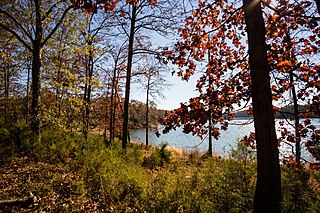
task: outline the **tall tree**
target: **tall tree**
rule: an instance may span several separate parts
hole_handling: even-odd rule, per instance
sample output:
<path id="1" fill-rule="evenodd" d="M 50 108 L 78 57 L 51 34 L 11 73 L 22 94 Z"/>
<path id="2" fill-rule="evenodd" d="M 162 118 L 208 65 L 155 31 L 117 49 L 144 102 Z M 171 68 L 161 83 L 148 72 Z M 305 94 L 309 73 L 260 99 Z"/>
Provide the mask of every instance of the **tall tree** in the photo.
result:
<path id="1" fill-rule="evenodd" d="M 251 89 L 253 110 L 255 132 L 257 145 L 257 181 L 254 199 L 254 212 L 281 212 L 281 179 L 279 159 L 278 141 L 276 136 L 275 125 L 272 102 L 272 98 L 270 82 L 270 68 L 268 63 L 266 39 L 266 32 L 265 25 L 262 14 L 261 4 L 251 0 L 243 0 L 245 19 L 248 37 L 249 57 L 250 73 L 252 85 Z"/>
<path id="2" fill-rule="evenodd" d="M 118 20 L 122 29 L 128 37 L 128 47 L 127 70 L 126 85 L 125 89 L 123 121 L 122 148 L 126 148 L 128 141 L 128 135 L 129 103 L 131 79 L 133 63 L 133 56 L 139 53 L 150 53 L 154 54 L 154 52 L 147 49 L 140 49 L 136 47 L 139 46 L 139 40 L 135 38 L 143 31 L 145 36 L 149 33 L 154 33 L 162 35 L 168 34 L 169 30 L 177 27 L 178 19 L 177 12 L 180 7 L 179 2 L 175 0 L 169 1 L 162 1 L 142 0 L 137 1 L 129 1 L 129 5 L 125 6 L 120 6 L 118 12 L 119 16 Z M 128 19 L 130 24 L 128 27 Z"/>
<path id="3" fill-rule="evenodd" d="M 21 0 L 22 1 L 5 4 L 4 2 L 0 6 L 0 12 L 2 20 L 0 23 L 0 27 L 15 36 L 18 41 L 20 41 L 24 48 L 28 49 L 32 55 L 32 67 L 31 71 L 32 79 L 32 85 L 31 89 L 32 93 L 31 112 L 31 127 L 36 140 L 40 140 L 40 98 L 39 100 L 40 95 L 41 81 L 40 77 L 41 71 L 41 51 L 44 46 L 56 31 L 58 29 L 68 12 L 72 7 L 68 5 L 65 1 L 59 0 L 50 3 L 39 0 L 34 0 L 30 2 L 29 1 Z"/>
<path id="4" fill-rule="evenodd" d="M 149 145 L 149 138 L 150 124 L 149 120 L 150 114 L 149 112 L 150 108 L 150 103 L 151 101 L 155 102 L 158 98 L 164 98 L 162 93 L 165 89 L 169 87 L 170 85 L 166 80 L 164 76 L 167 67 L 158 60 L 149 55 L 144 57 L 139 63 L 138 69 L 137 67 L 138 72 L 142 74 L 138 76 L 139 78 L 135 81 L 141 85 L 146 94 L 145 111 L 145 139 L 146 145 Z"/>

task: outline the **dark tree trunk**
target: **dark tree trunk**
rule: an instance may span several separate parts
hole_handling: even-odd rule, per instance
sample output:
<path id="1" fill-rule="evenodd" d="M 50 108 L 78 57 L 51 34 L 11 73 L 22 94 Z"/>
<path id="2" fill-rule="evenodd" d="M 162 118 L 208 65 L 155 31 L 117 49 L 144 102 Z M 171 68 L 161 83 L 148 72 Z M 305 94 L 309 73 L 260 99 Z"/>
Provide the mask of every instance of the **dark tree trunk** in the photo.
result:
<path id="1" fill-rule="evenodd" d="M 41 49 L 42 31 L 42 27 L 40 11 L 40 3 L 39 1 L 35 1 L 36 13 L 36 26 L 35 39 L 33 42 L 33 48 L 32 55 L 33 53 L 32 68 L 32 88 L 31 119 L 31 127 L 34 134 L 36 140 L 40 141 L 40 119 L 39 115 L 40 107 L 40 88 L 41 90 L 40 77 L 41 62 L 40 53 Z"/>
<path id="2" fill-rule="evenodd" d="M 209 142 L 208 146 L 209 144 L 208 153 L 206 153 L 210 156 L 212 156 L 213 152 L 212 135 L 212 126 L 211 128 L 212 122 L 212 117 L 211 113 L 212 109 L 212 105 L 213 104 L 209 103 L 209 127 L 208 134 L 209 138 Z M 210 64 L 211 55 L 210 50 L 209 48 L 208 50 L 208 64 Z M 209 88 L 213 87 L 212 86 L 212 81 L 210 75 L 209 76 Z"/>
<path id="3" fill-rule="evenodd" d="M 257 149 L 257 180 L 256 189 L 254 197 L 254 212 L 259 213 L 276 213 L 281 212 L 281 182 L 278 144 L 276 135 L 273 109 L 272 102 L 272 96 L 270 86 L 270 78 L 269 76 L 270 70 L 267 57 L 267 47 L 265 39 L 266 32 L 260 3 L 257 3 L 253 0 L 243 0 L 245 11 L 245 20 L 247 27 L 249 50 L 249 61 L 251 73 L 252 89 L 252 99 L 255 131 L 256 135 Z"/>
<path id="4" fill-rule="evenodd" d="M 211 112 L 210 111 L 209 120 L 209 134 L 208 132 L 209 136 L 208 134 L 209 138 L 209 142 L 208 155 L 211 156 L 213 155 L 213 149 L 212 138 L 212 134 L 211 136 L 212 132 L 212 126 L 211 128 L 212 123 L 211 118 L 212 120 L 211 116 Z"/>
<path id="5" fill-rule="evenodd" d="M 10 78 L 9 71 L 10 73 L 9 68 L 9 66 L 4 66 L 6 67 L 4 71 L 4 78 L 5 86 L 4 84 L 5 88 L 4 87 L 5 91 L 5 116 L 4 114 L 5 123 L 9 122 L 8 121 L 8 110 L 9 112 L 8 108 L 9 104 L 8 105 L 9 99 L 9 84 Z"/>
<path id="6" fill-rule="evenodd" d="M 320 15 L 320 0 L 315 0 L 318 12 Z"/>
<path id="7" fill-rule="evenodd" d="M 131 75 L 132 66 L 133 52 L 133 48 L 135 32 L 136 13 L 137 7 L 136 9 L 136 5 L 132 5 L 132 9 L 131 22 L 129 39 L 128 54 L 127 66 L 126 85 L 125 90 L 124 111 L 123 115 L 122 142 L 122 149 L 126 149 L 128 141 L 128 131 L 129 111 L 129 99 L 130 95 Z"/>
<path id="8" fill-rule="evenodd" d="M 298 164 L 299 165 L 300 165 L 301 155 L 301 147 L 300 143 L 301 141 L 299 127 L 299 113 L 297 96 L 294 84 L 294 79 L 292 71 L 290 73 L 290 83 L 292 87 L 291 91 L 292 93 L 294 107 L 294 111 L 295 129 L 296 142 L 295 147 L 295 159 Z"/>
<path id="9" fill-rule="evenodd" d="M 85 83 L 84 88 L 83 101 L 84 105 L 83 114 L 83 122 L 82 133 L 84 134 L 85 140 L 87 140 L 88 130 L 87 126 L 88 128 L 87 122 L 88 120 L 86 116 L 87 115 L 86 111 L 88 102 L 87 104 L 88 85 L 88 81 L 89 65 L 89 58 L 86 62 L 85 71 Z"/>
<path id="10" fill-rule="evenodd" d="M 40 106 L 40 91 L 41 87 L 40 80 L 40 70 L 41 66 L 40 51 L 40 46 L 38 45 L 34 45 L 33 53 L 32 70 L 32 92 L 31 113 L 31 128 L 35 137 L 36 140 L 40 141 L 40 120 L 39 116 Z"/>
<path id="11" fill-rule="evenodd" d="M 92 53 L 93 55 L 92 51 L 90 51 L 89 62 L 89 71 L 88 88 L 87 92 L 86 107 L 86 132 L 88 133 L 90 126 L 90 112 L 91 100 L 92 82 L 93 73 L 94 65 L 93 58 Z"/>
<path id="12" fill-rule="evenodd" d="M 25 120 L 27 124 L 29 120 L 29 93 L 30 77 L 30 70 L 31 68 L 29 63 L 28 66 L 27 81 L 26 96 L 25 111 Z"/>
<path id="13" fill-rule="evenodd" d="M 107 146 L 110 146 L 114 139 L 114 129 L 115 111 L 115 106 L 114 108 L 115 102 L 115 92 L 116 88 L 117 73 L 117 69 L 118 59 L 116 59 L 115 62 L 115 66 L 113 70 L 112 84 L 111 87 L 110 104 L 110 112 L 109 129 L 109 141 L 108 143 L 106 139 L 105 141 Z"/>
<path id="14" fill-rule="evenodd" d="M 31 128 L 35 138 L 34 137 L 35 140 L 40 142 L 41 138 L 40 137 L 40 114 L 39 116 L 40 108 L 40 94 L 41 84 L 40 79 L 41 59 L 40 54 L 41 48 L 41 44 L 43 33 L 41 15 L 40 1 L 38 0 L 34 1 L 35 5 L 36 21 L 35 39 L 33 40 L 32 59 L 32 87 L 31 120 Z"/>
<path id="15" fill-rule="evenodd" d="M 84 106 L 85 106 L 83 118 L 83 133 L 85 137 L 86 141 L 88 137 L 89 128 L 90 126 L 89 122 L 90 118 L 90 111 L 91 97 L 92 79 L 94 66 L 93 57 L 93 53 L 91 47 L 90 50 L 88 60 L 86 66 L 86 77 L 85 82 L 84 101 Z M 88 44 L 90 47 L 92 44 L 92 42 L 90 40 Z"/>
<path id="16" fill-rule="evenodd" d="M 147 89 L 146 105 L 146 122 L 145 126 L 146 136 L 146 144 L 148 147 L 149 143 L 149 118 L 148 120 L 149 116 L 149 99 L 150 83 L 151 75 L 148 76 Z"/>

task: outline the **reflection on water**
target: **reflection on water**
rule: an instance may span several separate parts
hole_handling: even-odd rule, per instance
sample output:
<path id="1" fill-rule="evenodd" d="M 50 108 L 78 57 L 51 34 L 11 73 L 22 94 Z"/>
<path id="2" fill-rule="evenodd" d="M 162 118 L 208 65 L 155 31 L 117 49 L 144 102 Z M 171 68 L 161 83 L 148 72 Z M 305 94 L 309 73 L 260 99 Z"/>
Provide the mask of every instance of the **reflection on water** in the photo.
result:
<path id="1" fill-rule="evenodd" d="M 166 143 L 170 146 L 179 148 L 183 150 L 189 151 L 193 151 L 198 150 L 204 152 L 208 150 L 208 138 L 201 139 L 198 137 L 191 134 L 186 134 L 182 132 L 182 128 L 178 128 L 174 131 L 171 131 L 167 134 L 162 134 L 159 138 L 152 132 L 149 133 L 149 143 L 156 146 L 163 143 Z M 218 154 L 222 156 L 228 156 L 231 149 L 235 147 L 238 140 L 244 136 L 254 131 L 254 127 L 253 122 L 248 122 L 248 120 L 237 120 L 230 123 L 227 131 L 221 131 L 221 137 L 217 140 L 213 140 L 213 152 Z M 145 129 L 139 129 L 137 130 L 131 130 L 130 134 L 131 136 L 131 140 L 138 142 L 145 143 Z M 292 147 L 285 144 L 281 144 L 280 149 L 280 154 L 281 158 L 287 156 L 292 155 Z M 311 160 L 311 156 L 302 143 L 302 157 L 308 160 Z M 313 124 L 319 129 L 320 125 L 319 119 L 311 119 Z M 163 127 L 159 126 L 158 129 L 161 134 Z M 280 120 L 276 120 L 277 127 Z M 278 130 L 277 135 L 281 134 Z M 291 128 L 289 125 L 286 127 Z"/>

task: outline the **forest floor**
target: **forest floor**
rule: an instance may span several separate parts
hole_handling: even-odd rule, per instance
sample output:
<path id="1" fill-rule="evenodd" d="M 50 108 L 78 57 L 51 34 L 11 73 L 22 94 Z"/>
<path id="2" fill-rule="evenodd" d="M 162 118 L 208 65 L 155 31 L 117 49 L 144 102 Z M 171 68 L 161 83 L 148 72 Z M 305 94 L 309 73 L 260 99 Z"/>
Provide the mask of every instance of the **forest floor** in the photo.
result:
<path id="1" fill-rule="evenodd" d="M 18 212 L 22 211 L 27 212 L 34 212 L 41 209 L 47 212 L 52 212 L 55 210 L 58 203 L 63 203 L 65 206 L 77 199 L 73 199 L 71 198 L 78 195 L 72 193 L 71 187 L 74 180 L 79 178 L 75 172 L 70 170 L 67 165 L 63 163 L 39 161 L 29 156 L 17 155 L 0 164 L 0 200 L 3 202 L 10 202 L 7 204 L 4 203 L 0 204 L 0 212 Z M 86 208 L 83 202 L 82 205 L 83 210 Z M 20 201 L 13 204 L 9 203 L 14 201 Z M 32 199 L 31 203 L 26 199 Z"/>

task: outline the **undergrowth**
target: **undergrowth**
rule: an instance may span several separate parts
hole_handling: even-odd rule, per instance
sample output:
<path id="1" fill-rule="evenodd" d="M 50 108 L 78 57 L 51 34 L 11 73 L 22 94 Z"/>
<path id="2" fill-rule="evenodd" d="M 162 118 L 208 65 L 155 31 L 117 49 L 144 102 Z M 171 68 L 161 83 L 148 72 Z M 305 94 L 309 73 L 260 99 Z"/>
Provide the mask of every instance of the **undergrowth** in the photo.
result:
<path id="1" fill-rule="evenodd" d="M 172 212 L 251 212 L 254 194 L 256 175 L 256 162 L 253 152 L 240 144 L 236 149 L 231 152 L 229 158 L 211 157 L 204 157 L 198 153 L 184 154 L 184 157 L 174 157 L 165 144 L 159 147 L 153 147 L 140 144 L 130 144 L 126 151 L 121 150 L 121 141 L 114 141 L 110 148 L 106 148 L 101 135 L 90 135 L 87 141 L 79 134 L 53 129 L 43 129 L 41 143 L 32 143 L 29 127 L 21 122 L 14 125 L 2 125 L 0 129 L 1 145 L 0 152 L 1 172 L 6 175 L 2 180 L 4 184 L 0 189 L 0 199 L 7 199 L 18 198 L 31 191 L 37 198 L 34 205 L 26 209 L 15 209 L 10 211 L 49 212 Z M 320 173 L 316 171 L 305 170 L 297 171 L 289 165 L 282 165 L 283 212 L 316 212 L 320 207 Z M 14 176 L 17 171 L 21 171 L 20 177 Z M 27 181 L 21 181 L 24 174 Z"/>

